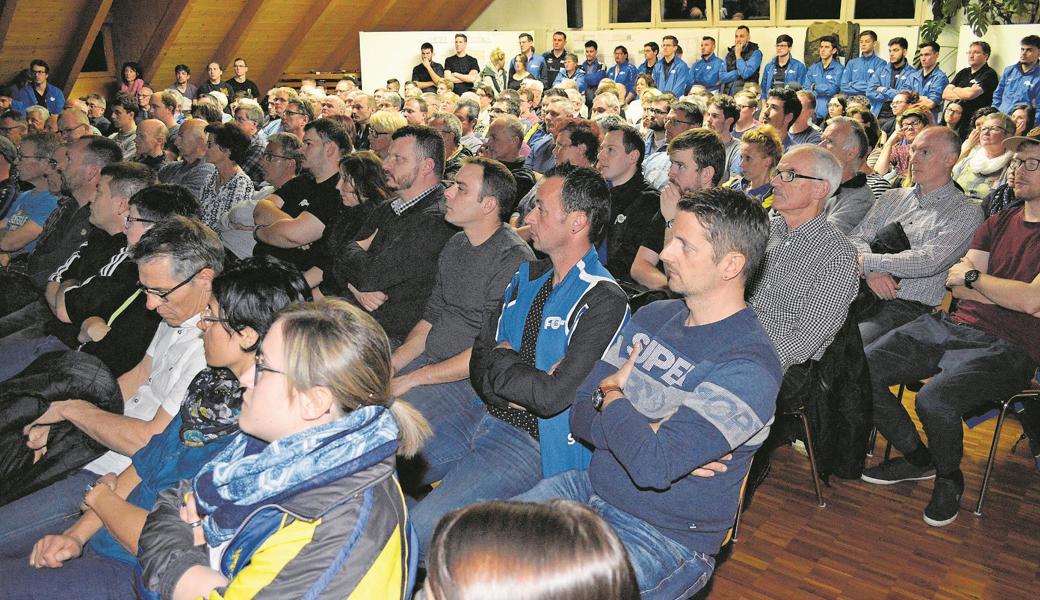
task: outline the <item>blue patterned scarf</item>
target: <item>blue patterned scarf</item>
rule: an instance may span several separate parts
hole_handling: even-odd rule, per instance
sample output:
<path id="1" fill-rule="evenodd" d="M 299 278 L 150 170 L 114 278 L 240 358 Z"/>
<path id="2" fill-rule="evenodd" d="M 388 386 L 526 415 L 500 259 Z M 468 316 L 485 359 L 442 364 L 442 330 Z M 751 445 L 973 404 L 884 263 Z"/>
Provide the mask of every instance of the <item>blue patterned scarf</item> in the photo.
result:
<path id="1" fill-rule="evenodd" d="M 398 447 L 398 428 L 388 409 L 377 406 L 364 406 L 331 423 L 311 428 L 268 444 L 245 434 L 237 435 L 225 449 L 203 468 L 194 479 L 193 486 L 199 514 L 203 517 L 203 526 L 207 542 L 212 546 L 218 546 L 231 538 L 243 521 L 261 506 L 278 503 L 308 490 L 318 488 L 368 468 L 394 455 Z"/>

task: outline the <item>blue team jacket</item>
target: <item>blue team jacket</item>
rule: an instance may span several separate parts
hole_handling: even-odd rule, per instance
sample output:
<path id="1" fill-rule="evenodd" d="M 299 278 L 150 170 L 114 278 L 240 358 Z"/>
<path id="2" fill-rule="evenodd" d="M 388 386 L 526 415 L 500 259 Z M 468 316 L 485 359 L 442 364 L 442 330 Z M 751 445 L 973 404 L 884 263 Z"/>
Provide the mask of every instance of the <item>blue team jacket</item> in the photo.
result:
<path id="1" fill-rule="evenodd" d="M 792 57 L 789 60 L 784 76 L 785 85 L 796 83 L 801 85 L 808 70 L 802 62 Z M 761 81 L 762 95 L 763 100 L 767 99 L 769 90 L 773 88 L 773 78 L 778 65 L 775 57 L 765 67 Z"/>
<path id="2" fill-rule="evenodd" d="M 711 93 L 719 93 L 722 83 L 722 76 L 726 70 L 725 60 L 713 54 L 709 59 L 705 60 L 703 58 L 693 63 L 690 68 L 691 76 L 691 85 L 697 84 L 705 86 Z"/>

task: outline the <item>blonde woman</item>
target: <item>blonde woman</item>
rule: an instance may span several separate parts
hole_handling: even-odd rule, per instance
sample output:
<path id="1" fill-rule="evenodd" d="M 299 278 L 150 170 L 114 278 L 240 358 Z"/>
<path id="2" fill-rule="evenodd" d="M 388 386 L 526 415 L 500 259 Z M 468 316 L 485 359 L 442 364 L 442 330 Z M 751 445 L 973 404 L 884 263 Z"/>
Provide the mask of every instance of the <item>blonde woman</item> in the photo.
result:
<path id="1" fill-rule="evenodd" d="M 493 89 L 496 96 L 507 87 L 507 74 L 504 68 L 505 54 L 501 48 L 495 48 L 490 55 L 490 63 L 486 65 L 480 73 L 481 83 L 489 86 Z"/>
<path id="2" fill-rule="evenodd" d="M 392 138 L 392 134 L 408 124 L 401 112 L 381 110 L 373 114 L 369 121 L 370 131 L 370 150 L 378 156 L 380 160 L 385 160 L 388 154 Z"/>
<path id="3" fill-rule="evenodd" d="M 145 587 L 165 599 L 253 596 L 260 589 L 270 597 L 324 597 L 405 598 L 409 590 L 407 512 L 395 474 L 395 455 L 414 455 L 430 432 L 427 423 L 413 407 L 391 396 L 390 342 L 370 315 L 338 298 L 315 302 L 294 304 L 281 311 L 262 343 L 254 366 L 240 378 L 245 390 L 239 422 L 242 432 L 187 485 L 162 493 L 141 534 L 139 555 Z"/>
<path id="4" fill-rule="evenodd" d="M 769 208 L 773 200 L 773 189 L 771 181 L 783 153 L 782 143 L 778 131 L 770 125 L 761 125 L 746 131 L 741 139 L 741 147 L 740 151 L 742 176 L 737 176 L 725 183 L 724 187 L 744 192 L 748 196 L 761 203 L 764 208 Z"/>

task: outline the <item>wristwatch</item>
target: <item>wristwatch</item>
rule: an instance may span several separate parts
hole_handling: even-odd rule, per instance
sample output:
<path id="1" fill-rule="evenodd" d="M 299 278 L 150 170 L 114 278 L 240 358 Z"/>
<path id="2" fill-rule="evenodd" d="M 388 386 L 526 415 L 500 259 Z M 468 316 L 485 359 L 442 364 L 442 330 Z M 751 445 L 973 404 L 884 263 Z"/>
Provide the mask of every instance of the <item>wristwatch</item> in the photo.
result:
<path id="1" fill-rule="evenodd" d="M 607 386 L 602 386 L 593 391 L 591 398 L 592 405 L 597 411 L 601 410 L 607 394 L 611 392 L 625 392 L 621 387 L 614 385 L 605 385 Z"/>
<path id="2" fill-rule="evenodd" d="M 969 289 L 973 289 L 973 284 L 979 279 L 980 275 L 980 271 L 975 269 L 966 272 L 964 276 L 964 283 L 965 287 Z"/>

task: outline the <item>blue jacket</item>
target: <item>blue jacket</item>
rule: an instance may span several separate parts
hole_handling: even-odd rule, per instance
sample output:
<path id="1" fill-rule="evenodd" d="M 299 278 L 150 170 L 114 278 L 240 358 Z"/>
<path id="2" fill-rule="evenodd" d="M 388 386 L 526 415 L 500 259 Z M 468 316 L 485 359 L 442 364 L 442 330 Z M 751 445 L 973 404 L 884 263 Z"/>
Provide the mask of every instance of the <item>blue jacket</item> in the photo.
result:
<path id="1" fill-rule="evenodd" d="M 1029 103 L 1036 107 L 1040 108 L 1040 61 L 1027 72 L 1023 73 L 1018 62 L 1006 68 L 1001 76 L 998 86 L 993 95 L 993 105 L 1005 114 L 1009 114 L 1014 106 L 1019 103 Z"/>
<path id="2" fill-rule="evenodd" d="M 618 83 L 624 85 L 626 89 L 626 94 L 630 93 L 635 94 L 635 82 L 639 72 L 638 68 L 630 62 L 626 62 L 622 64 L 615 64 L 615 66 L 607 71 L 607 77 Z"/>
<path id="3" fill-rule="evenodd" d="M 597 251 L 593 246 L 552 290 L 544 306 L 541 326 L 537 338 L 534 369 L 524 364 L 516 352 L 502 349 L 487 350 L 486 346 L 508 341 L 515 350 L 521 347 L 524 326 L 535 296 L 546 281 L 555 274 L 549 260 L 524 262 L 506 288 L 500 313 L 496 322 L 489 322 L 475 343 L 471 365 L 471 381 L 486 403 L 511 401 L 527 406 L 562 403 L 563 410 L 548 418 L 539 418 L 539 441 L 544 478 L 569 470 L 586 468 L 592 453 L 570 436 L 570 405 L 575 391 L 591 367 L 613 341 L 628 319 L 627 299 L 611 275 L 600 262 Z M 602 343 L 601 347 L 589 347 L 590 335 Z M 493 343 L 487 339 L 490 330 L 487 326 L 495 326 Z M 587 365 L 576 369 L 578 361 Z M 556 365 L 553 376 L 546 375 Z"/>
<path id="4" fill-rule="evenodd" d="M 533 171 L 540 173 L 545 173 L 555 165 L 555 159 L 552 154 L 552 150 L 555 142 L 553 137 L 546 129 L 546 125 L 540 125 L 537 130 L 529 139 L 527 143 L 530 149 L 530 153 L 525 161 L 525 166 Z"/>
<path id="5" fill-rule="evenodd" d="M 749 42 L 740 56 L 735 55 L 734 47 L 730 47 L 726 59 L 727 69 L 729 69 L 729 54 L 734 54 L 734 70 L 728 70 L 723 76 L 722 81 L 725 85 L 723 89 L 725 93 L 731 96 L 743 88 L 743 83 L 747 81 L 758 81 L 760 69 L 763 59 L 763 54 L 755 42 Z M 746 59 L 743 54 L 747 54 Z"/>
<path id="6" fill-rule="evenodd" d="M 526 70 L 536 79 L 541 79 L 541 73 L 545 65 L 544 59 L 539 53 L 534 52 L 532 56 L 530 57 L 526 66 Z M 510 60 L 509 74 L 510 78 L 515 72 L 515 67 L 512 60 Z"/>
<path id="7" fill-rule="evenodd" d="M 657 63 L 652 67 L 648 69 L 647 65 L 647 61 L 643 60 L 645 61 L 637 68 L 638 74 L 647 73 L 653 75 L 653 71 Z M 658 63 L 661 61 L 658 59 Z"/>
<path id="8" fill-rule="evenodd" d="M 583 94 L 587 88 L 584 74 L 580 67 L 575 69 L 574 76 L 572 77 L 568 77 L 565 70 L 561 70 L 556 77 L 551 87 L 556 87 L 563 83 L 566 79 L 573 79 L 576 83 L 579 92 Z"/>
<path id="9" fill-rule="evenodd" d="M 47 84 L 45 96 L 45 106 L 52 115 L 58 115 L 63 109 L 65 105 L 65 97 L 61 90 L 53 85 Z M 36 95 L 32 88 L 31 83 L 17 90 L 12 100 L 12 107 L 20 111 L 24 112 L 26 108 L 37 104 Z"/>
<path id="10" fill-rule="evenodd" d="M 926 97 L 935 103 L 933 110 L 933 121 L 937 122 L 943 110 L 943 102 L 942 95 L 943 91 L 949 83 L 949 78 L 937 65 L 928 76 L 926 80 L 922 71 L 917 71 L 912 78 L 913 89 L 922 97 Z"/>
<path id="11" fill-rule="evenodd" d="M 870 81 L 876 71 L 889 63 L 875 54 L 868 57 L 861 57 L 853 59 L 845 65 L 839 89 L 848 96 L 861 95 L 866 95 Z"/>
<path id="12" fill-rule="evenodd" d="M 816 96 L 816 116 L 819 120 L 828 116 L 828 103 L 831 97 L 838 92 L 844 68 L 837 59 L 832 59 L 828 67 L 824 68 L 822 60 L 815 63 L 810 67 L 803 80 L 802 87 L 813 92 Z"/>
<path id="13" fill-rule="evenodd" d="M 721 90 L 722 80 L 722 76 L 726 70 L 724 60 L 713 54 L 709 59 L 705 60 L 704 59 L 698 60 L 691 65 L 691 85 L 697 84 L 705 86 L 711 93 L 717 93 Z"/>
<path id="14" fill-rule="evenodd" d="M 801 84 L 808 70 L 802 62 L 792 57 L 790 57 L 784 76 L 785 85 L 793 83 Z M 761 81 L 762 94 L 761 96 L 763 100 L 767 99 L 769 90 L 773 88 L 773 79 L 777 66 L 777 59 L 775 58 L 768 62 L 764 69 Z"/>
<path id="15" fill-rule="evenodd" d="M 892 69 L 890 63 L 886 63 L 882 68 L 876 70 L 869 83 L 866 95 L 871 102 L 871 110 L 876 116 L 884 102 L 892 100 L 899 91 L 904 90 L 914 91 L 914 78 L 917 72 L 909 63 L 901 71 L 893 85 L 891 85 Z"/>
<path id="16" fill-rule="evenodd" d="M 670 92 L 678 98 L 685 95 L 690 86 L 690 68 L 680 59 L 676 55 L 673 59 L 672 65 L 666 78 L 664 70 L 665 64 L 663 59 L 658 61 L 654 66 L 653 75 L 657 89 L 663 92 Z"/>
<path id="17" fill-rule="evenodd" d="M 586 85 L 594 90 L 597 87 L 601 80 L 607 77 L 607 73 L 604 66 L 598 61 L 587 62 L 587 61 L 578 66 L 584 74 Z"/>

